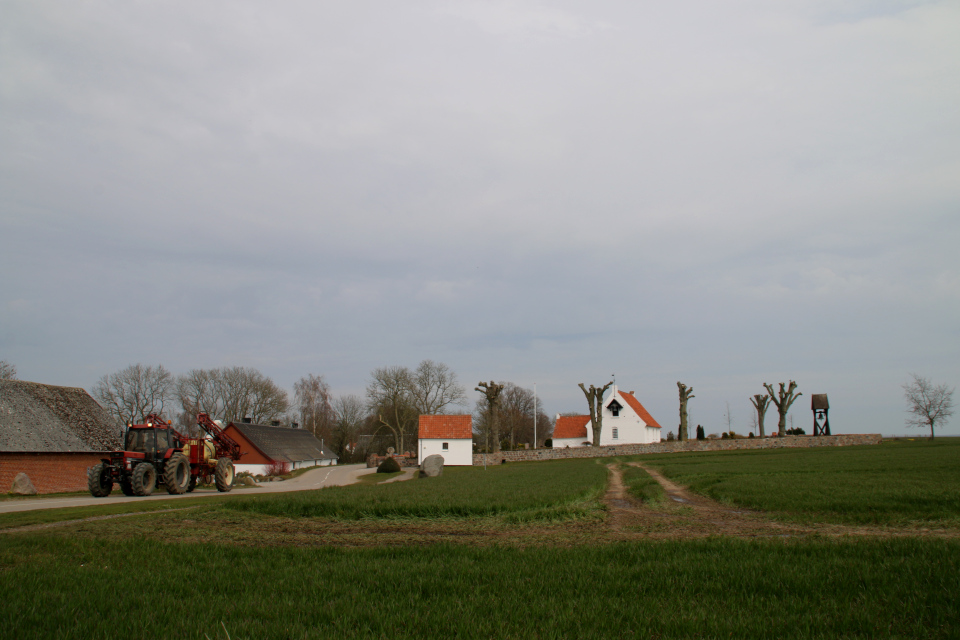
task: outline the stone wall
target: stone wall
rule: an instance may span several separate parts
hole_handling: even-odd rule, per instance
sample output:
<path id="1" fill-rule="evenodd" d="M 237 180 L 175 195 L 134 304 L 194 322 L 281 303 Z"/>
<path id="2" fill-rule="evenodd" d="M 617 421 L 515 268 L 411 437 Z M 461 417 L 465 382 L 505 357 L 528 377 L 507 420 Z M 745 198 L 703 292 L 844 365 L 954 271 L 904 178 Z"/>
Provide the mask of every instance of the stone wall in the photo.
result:
<path id="1" fill-rule="evenodd" d="M 549 460 L 576 458 L 592 458 L 699 451 L 742 450 L 842 446 L 879 444 L 883 437 L 878 434 L 851 434 L 849 435 L 817 436 L 793 436 L 760 438 L 672 441 L 644 444 L 610 445 L 612 446 L 506 451 L 497 453 L 473 455 L 473 465 L 498 464 L 502 462 Z"/>
<path id="2" fill-rule="evenodd" d="M 110 456 L 105 453 L 34 453 L 0 452 L 0 492 L 8 493 L 17 474 L 23 472 L 27 474 L 39 494 L 87 491 L 87 468 L 100 462 L 101 458 Z"/>

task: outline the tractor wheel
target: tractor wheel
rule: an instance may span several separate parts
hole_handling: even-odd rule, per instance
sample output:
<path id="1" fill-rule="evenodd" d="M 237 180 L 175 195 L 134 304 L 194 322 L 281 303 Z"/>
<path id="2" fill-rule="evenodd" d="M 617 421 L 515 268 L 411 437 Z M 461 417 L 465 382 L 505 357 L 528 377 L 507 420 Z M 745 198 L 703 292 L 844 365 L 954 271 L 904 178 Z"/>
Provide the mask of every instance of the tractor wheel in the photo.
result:
<path id="1" fill-rule="evenodd" d="M 176 495 L 185 493 L 190 480 L 190 465 L 188 459 L 181 453 L 174 453 L 167 462 L 164 468 L 163 479 L 168 493 Z"/>
<path id="2" fill-rule="evenodd" d="M 187 493 L 192 492 L 195 490 L 198 480 L 198 476 L 191 476 L 187 489 Z"/>
<path id="3" fill-rule="evenodd" d="M 145 462 L 137 465 L 133 471 L 131 483 L 134 494 L 140 496 L 150 496 L 156 487 L 157 474 L 155 469 L 152 464 Z"/>
<path id="4" fill-rule="evenodd" d="M 119 483 L 121 490 L 125 496 L 134 496 L 135 494 L 133 490 L 131 480 L 129 476 L 125 476 L 127 477 L 122 477 Z"/>
<path id="5" fill-rule="evenodd" d="M 232 460 L 226 457 L 222 457 L 217 462 L 215 473 L 215 483 L 219 492 L 228 492 L 231 490 L 234 478 L 234 468 Z"/>
<path id="6" fill-rule="evenodd" d="M 113 481 L 108 466 L 103 463 L 98 463 L 88 469 L 88 488 L 91 494 L 95 497 L 107 497 L 111 493 L 113 486 Z"/>

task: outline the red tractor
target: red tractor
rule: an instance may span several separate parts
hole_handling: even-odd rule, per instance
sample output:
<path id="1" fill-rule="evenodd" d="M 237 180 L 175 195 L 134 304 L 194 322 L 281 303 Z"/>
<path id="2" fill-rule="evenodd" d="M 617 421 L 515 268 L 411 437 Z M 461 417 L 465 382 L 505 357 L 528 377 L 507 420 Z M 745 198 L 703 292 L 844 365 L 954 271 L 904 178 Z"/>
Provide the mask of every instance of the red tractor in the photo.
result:
<path id="1" fill-rule="evenodd" d="M 109 457 L 88 469 L 88 488 L 94 497 L 105 497 L 110 494 L 115 483 L 119 484 L 123 493 L 129 496 L 149 496 L 159 484 L 165 485 L 169 494 L 181 494 L 193 491 L 199 479 L 208 484 L 212 480 L 220 492 L 231 491 L 234 478 L 234 462 L 241 458 L 240 445 L 226 434 L 221 427 L 204 413 L 199 413 L 196 422 L 209 437 L 189 438 L 173 429 L 170 421 L 164 421 L 154 414 L 148 415 L 145 424 L 128 425 L 124 433 L 124 450 L 112 452 Z"/>

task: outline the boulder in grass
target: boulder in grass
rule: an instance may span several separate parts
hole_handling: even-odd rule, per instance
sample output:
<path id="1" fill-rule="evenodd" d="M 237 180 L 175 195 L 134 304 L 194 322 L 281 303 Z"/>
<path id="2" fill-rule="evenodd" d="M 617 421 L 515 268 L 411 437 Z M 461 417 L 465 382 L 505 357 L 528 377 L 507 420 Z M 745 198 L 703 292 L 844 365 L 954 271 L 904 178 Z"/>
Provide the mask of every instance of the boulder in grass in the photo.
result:
<path id="1" fill-rule="evenodd" d="M 10 493 L 18 495 L 36 495 L 38 492 L 25 472 L 18 473 L 13 482 Z"/>
<path id="2" fill-rule="evenodd" d="M 443 474 L 444 458 L 438 454 L 434 454 L 426 457 L 421 464 L 420 469 L 419 477 L 437 477 Z"/>

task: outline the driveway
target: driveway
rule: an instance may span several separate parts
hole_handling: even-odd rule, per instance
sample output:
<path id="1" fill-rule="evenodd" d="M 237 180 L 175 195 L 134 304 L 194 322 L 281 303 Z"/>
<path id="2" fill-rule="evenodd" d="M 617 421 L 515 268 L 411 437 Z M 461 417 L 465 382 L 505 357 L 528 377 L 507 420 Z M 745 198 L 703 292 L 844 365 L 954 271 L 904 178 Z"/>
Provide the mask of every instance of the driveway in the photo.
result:
<path id="1" fill-rule="evenodd" d="M 105 498 L 83 497 L 48 498 L 25 500 L 9 500 L 0 502 L 0 513 L 8 513 L 31 510 L 117 504 L 124 502 L 137 502 L 191 498 L 210 497 L 241 494 L 248 495 L 317 489 L 330 486 L 341 486 L 355 483 L 360 476 L 376 472 L 376 468 L 368 468 L 362 464 L 314 468 L 293 479 L 277 482 L 266 482 L 257 487 L 235 489 L 228 494 L 221 493 L 214 489 L 198 489 L 190 493 L 178 495 L 170 495 L 161 487 L 151 496 L 131 497 L 125 496 L 116 485 L 111 495 Z"/>

